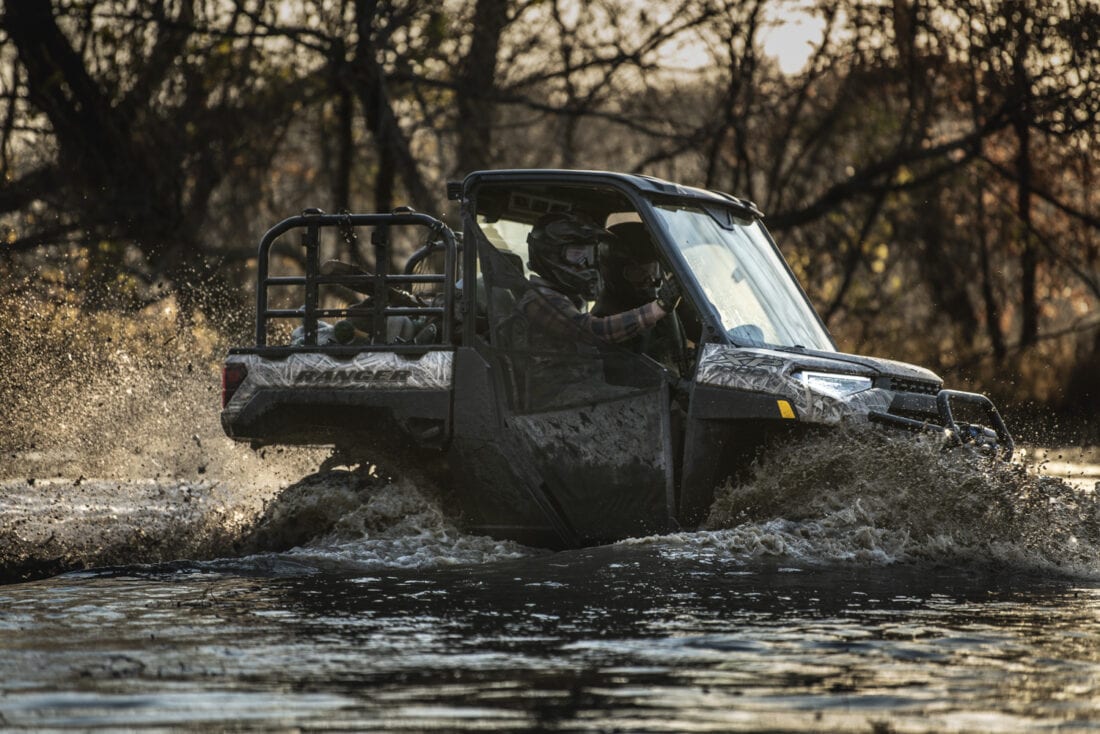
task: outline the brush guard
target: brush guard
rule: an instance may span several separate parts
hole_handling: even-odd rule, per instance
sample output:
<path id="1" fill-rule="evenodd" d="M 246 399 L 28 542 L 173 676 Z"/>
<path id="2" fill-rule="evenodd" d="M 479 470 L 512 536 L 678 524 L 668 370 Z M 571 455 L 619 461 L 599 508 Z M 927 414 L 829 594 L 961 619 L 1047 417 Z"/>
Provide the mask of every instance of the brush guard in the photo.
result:
<path id="1" fill-rule="evenodd" d="M 1011 459 L 1014 451 L 1014 442 L 1007 427 L 992 401 L 983 394 L 944 389 L 938 392 L 936 399 L 940 425 L 879 411 L 868 412 L 868 420 L 915 431 L 930 432 L 944 431 L 950 446 L 955 446 L 972 443 L 980 447 L 989 447 L 995 452 L 999 450 L 1005 460 Z M 975 424 L 956 420 L 952 408 L 952 403 L 964 403 L 976 406 L 982 411 L 989 425 Z"/>

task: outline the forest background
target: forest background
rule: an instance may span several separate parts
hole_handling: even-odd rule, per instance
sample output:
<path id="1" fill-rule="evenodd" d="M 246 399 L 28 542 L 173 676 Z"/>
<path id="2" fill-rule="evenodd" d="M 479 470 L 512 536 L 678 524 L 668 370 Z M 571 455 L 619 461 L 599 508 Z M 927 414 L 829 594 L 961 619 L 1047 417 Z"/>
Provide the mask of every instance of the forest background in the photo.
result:
<path id="1" fill-rule="evenodd" d="M 386 211 L 404 203 L 458 225 L 443 184 L 474 170 L 504 166 L 629 170 L 753 199 L 842 349 L 922 363 L 956 386 L 989 392 L 1022 430 L 1041 440 L 1100 442 L 1100 5 L 1096 0 L 470 0 L 6 0 L 0 22 L 0 347 L 4 366 L 0 397 L 9 418 L 92 370 L 112 370 L 133 357 L 133 341 L 153 345 L 164 360 L 185 358 L 210 369 L 212 390 L 224 346 L 249 339 L 256 243 L 266 227 L 309 206 L 331 211 Z M 796 18 L 811 28 L 792 67 L 766 51 L 768 40 Z"/>

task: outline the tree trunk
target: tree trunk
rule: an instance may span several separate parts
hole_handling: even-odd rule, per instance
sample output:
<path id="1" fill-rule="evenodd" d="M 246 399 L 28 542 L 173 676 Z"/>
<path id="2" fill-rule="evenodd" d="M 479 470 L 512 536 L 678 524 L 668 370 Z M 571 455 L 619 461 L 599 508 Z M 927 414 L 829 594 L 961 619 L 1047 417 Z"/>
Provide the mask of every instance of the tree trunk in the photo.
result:
<path id="1" fill-rule="evenodd" d="M 995 360 L 1000 364 L 1008 354 L 1004 337 L 1000 324 L 1000 309 L 994 292 L 992 269 L 990 263 L 989 245 L 986 227 L 987 221 L 984 200 L 984 189 L 979 187 L 976 196 L 977 239 L 978 237 L 981 278 L 981 289 L 984 306 L 986 330 L 990 338 Z"/>
<path id="2" fill-rule="evenodd" d="M 501 34 L 508 21 L 509 0 L 478 0 L 474 13 L 474 25 L 470 49 L 462 63 L 456 98 L 458 141 L 457 174 L 463 176 L 471 172 L 489 167 L 492 160 L 492 131 L 495 117 L 493 100 L 495 92 L 496 68 Z"/>
<path id="3" fill-rule="evenodd" d="M 333 184 L 333 211 L 338 212 L 351 211 L 350 199 L 351 177 L 354 159 L 353 132 L 354 102 L 351 91 L 345 86 L 341 85 L 337 101 L 337 152 L 336 169 Z"/>
<path id="4" fill-rule="evenodd" d="M 384 70 L 378 59 L 378 50 L 374 45 L 372 25 L 378 11 L 378 0 L 356 0 L 356 21 L 358 36 L 355 52 L 354 67 L 357 90 L 380 161 L 385 155 L 392 155 L 394 166 L 404 185 L 413 207 L 423 211 L 433 211 L 436 207 L 436 197 L 430 193 L 423 179 L 409 141 L 401 129 L 390 99 Z"/>
<path id="5" fill-rule="evenodd" d="M 1020 258 L 1021 276 L 1021 313 L 1020 348 L 1030 347 L 1037 342 L 1039 313 L 1036 292 L 1036 284 L 1039 259 L 1033 231 L 1031 204 L 1032 174 L 1030 142 L 1031 102 L 1030 80 L 1026 66 L 1026 60 L 1030 45 L 1028 31 L 1026 26 L 1030 16 L 1021 5 L 1012 4 L 1017 11 L 1016 37 L 1018 46 L 1013 63 L 1014 91 L 1018 98 L 1018 105 L 1013 116 L 1013 128 L 1017 138 L 1017 207 L 1022 239 L 1022 250 Z"/>

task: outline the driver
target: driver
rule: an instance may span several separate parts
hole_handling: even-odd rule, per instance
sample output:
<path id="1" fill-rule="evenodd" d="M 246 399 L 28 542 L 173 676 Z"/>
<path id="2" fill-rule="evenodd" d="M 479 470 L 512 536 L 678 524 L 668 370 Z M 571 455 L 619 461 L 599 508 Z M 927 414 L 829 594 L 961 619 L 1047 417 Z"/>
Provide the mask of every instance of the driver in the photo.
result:
<path id="1" fill-rule="evenodd" d="M 528 289 L 515 306 L 525 325 L 526 347 L 531 353 L 526 370 L 524 394 L 528 409 L 538 410 L 578 402 L 591 402 L 635 389 L 605 373 L 605 358 L 608 347 L 630 341 L 650 330 L 673 310 L 680 299 L 679 288 L 670 280 L 645 304 L 619 312 L 598 316 L 587 311 L 587 304 L 598 297 L 602 283 L 598 263 L 599 244 L 613 239 L 614 235 L 583 214 L 568 212 L 554 212 L 539 218 L 528 237 L 529 268 L 536 273 L 530 279 Z"/>
<path id="2" fill-rule="evenodd" d="M 615 241 L 615 236 L 583 214 L 570 212 L 555 212 L 540 217 L 528 237 L 529 268 L 537 275 L 531 276 L 531 287 L 516 305 L 528 321 L 546 335 L 578 344 L 600 345 L 626 342 L 649 330 L 674 309 L 681 297 L 678 286 L 670 279 L 651 291 L 646 302 L 624 310 L 597 315 L 586 311 L 586 304 L 600 296 L 602 281 L 598 264 L 599 244 Z"/>

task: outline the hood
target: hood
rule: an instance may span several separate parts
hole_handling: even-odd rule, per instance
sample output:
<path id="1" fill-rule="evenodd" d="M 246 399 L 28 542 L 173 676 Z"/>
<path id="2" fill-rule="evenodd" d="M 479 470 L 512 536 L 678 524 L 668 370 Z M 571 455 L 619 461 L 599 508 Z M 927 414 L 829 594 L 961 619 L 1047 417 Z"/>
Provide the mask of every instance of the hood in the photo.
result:
<path id="1" fill-rule="evenodd" d="M 923 367 L 895 360 L 836 352 L 826 352 L 800 349 L 780 350 L 749 348 L 735 348 L 738 352 L 759 354 L 788 361 L 797 368 L 876 377 L 887 377 L 905 381 L 914 381 L 942 386 L 943 380 L 935 373 Z"/>

